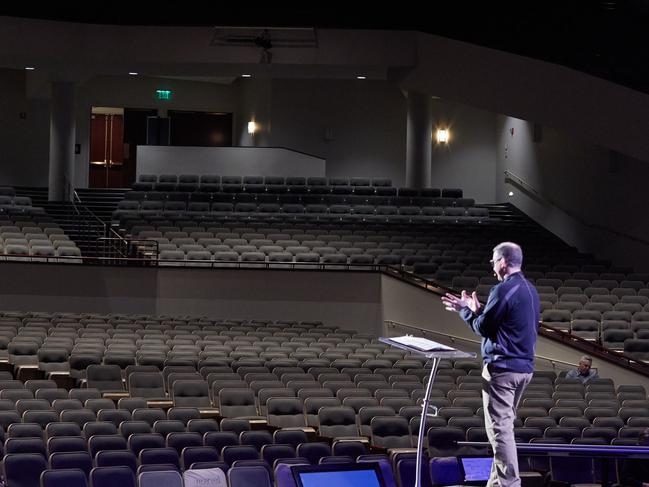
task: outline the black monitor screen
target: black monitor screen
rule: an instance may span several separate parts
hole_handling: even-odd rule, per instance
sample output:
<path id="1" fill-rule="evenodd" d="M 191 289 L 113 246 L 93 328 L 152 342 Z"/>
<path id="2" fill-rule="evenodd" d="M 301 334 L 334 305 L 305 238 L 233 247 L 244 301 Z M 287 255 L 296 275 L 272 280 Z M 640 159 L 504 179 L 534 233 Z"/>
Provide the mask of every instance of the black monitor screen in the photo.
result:
<path id="1" fill-rule="evenodd" d="M 464 475 L 464 481 L 467 483 L 486 483 L 489 479 L 491 472 L 493 457 L 489 456 L 461 456 L 459 458 L 462 471 Z"/>
<path id="2" fill-rule="evenodd" d="M 385 487 L 378 464 L 370 463 L 364 464 L 335 464 L 311 466 L 298 465 L 292 468 L 296 483 L 298 487 Z"/>

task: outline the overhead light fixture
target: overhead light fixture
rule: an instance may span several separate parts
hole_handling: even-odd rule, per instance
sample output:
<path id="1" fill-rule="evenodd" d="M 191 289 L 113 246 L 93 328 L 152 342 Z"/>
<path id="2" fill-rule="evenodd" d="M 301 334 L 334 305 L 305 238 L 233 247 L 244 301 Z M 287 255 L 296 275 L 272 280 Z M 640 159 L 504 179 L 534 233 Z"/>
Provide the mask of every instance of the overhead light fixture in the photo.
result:
<path id="1" fill-rule="evenodd" d="M 436 138 L 438 143 L 444 144 L 448 143 L 449 139 L 449 134 L 450 136 L 448 129 L 438 129 L 436 132 Z"/>
<path id="2" fill-rule="evenodd" d="M 258 127 L 255 121 L 249 121 L 247 125 L 248 134 L 253 135 L 258 131 Z"/>
<path id="3" fill-rule="evenodd" d="M 241 77 L 244 78 L 250 78 L 253 76 L 250 74 L 242 74 Z"/>
<path id="4" fill-rule="evenodd" d="M 28 66 L 24 68 L 25 70 L 30 71 L 37 69 L 34 67 Z"/>
<path id="5" fill-rule="evenodd" d="M 140 73 L 136 72 L 129 72 L 128 74 L 132 76 L 136 76 Z"/>
<path id="6" fill-rule="evenodd" d="M 513 197 L 514 196 L 514 192 L 513 191 L 509 191 L 508 195 L 509 197 Z"/>
<path id="7" fill-rule="evenodd" d="M 356 77 L 356 79 L 363 80 L 367 79 L 366 78 L 366 76 L 360 75 Z"/>

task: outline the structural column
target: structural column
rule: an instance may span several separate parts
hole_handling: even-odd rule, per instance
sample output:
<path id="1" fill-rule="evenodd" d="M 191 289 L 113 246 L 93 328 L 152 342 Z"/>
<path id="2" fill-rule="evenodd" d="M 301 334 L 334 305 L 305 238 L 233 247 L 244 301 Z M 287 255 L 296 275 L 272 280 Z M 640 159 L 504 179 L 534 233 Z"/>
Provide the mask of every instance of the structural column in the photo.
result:
<path id="1" fill-rule="evenodd" d="M 243 117 L 240 124 L 241 130 L 238 143 L 242 146 L 255 147 L 266 147 L 271 146 L 271 135 L 272 79 L 267 73 L 264 73 L 252 79 L 243 79 L 240 84 L 241 96 L 241 106 L 239 112 Z M 251 121 L 256 124 L 257 130 L 255 134 L 250 134 L 247 129 L 248 125 Z"/>
<path id="2" fill-rule="evenodd" d="M 52 90 L 50 120 L 49 182 L 48 200 L 53 201 L 59 201 L 72 198 L 72 194 L 74 171 L 75 118 L 74 107 L 74 96 L 75 88 L 73 82 L 63 81 L 54 81 L 52 85 Z"/>
<path id="3" fill-rule="evenodd" d="M 406 171 L 406 187 L 423 188 L 430 187 L 431 183 L 432 118 L 432 99 L 430 95 L 414 92 L 408 92 L 407 99 L 407 126 Z"/>

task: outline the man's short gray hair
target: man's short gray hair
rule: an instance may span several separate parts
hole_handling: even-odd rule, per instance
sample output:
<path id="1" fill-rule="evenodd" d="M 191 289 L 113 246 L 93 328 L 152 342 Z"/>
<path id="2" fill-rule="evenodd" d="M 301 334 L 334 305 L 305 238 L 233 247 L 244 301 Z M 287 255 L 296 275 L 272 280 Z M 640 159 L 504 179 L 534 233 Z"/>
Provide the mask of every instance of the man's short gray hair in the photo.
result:
<path id="1" fill-rule="evenodd" d="M 506 262 L 508 267 L 513 268 L 521 268 L 523 260 L 523 256 L 521 247 L 517 244 L 512 242 L 503 242 L 494 247 L 493 252 L 503 258 Z"/>
<path id="2" fill-rule="evenodd" d="M 588 361 L 591 365 L 593 360 L 591 356 L 587 355 L 584 355 L 580 357 L 580 362 L 583 361 Z"/>

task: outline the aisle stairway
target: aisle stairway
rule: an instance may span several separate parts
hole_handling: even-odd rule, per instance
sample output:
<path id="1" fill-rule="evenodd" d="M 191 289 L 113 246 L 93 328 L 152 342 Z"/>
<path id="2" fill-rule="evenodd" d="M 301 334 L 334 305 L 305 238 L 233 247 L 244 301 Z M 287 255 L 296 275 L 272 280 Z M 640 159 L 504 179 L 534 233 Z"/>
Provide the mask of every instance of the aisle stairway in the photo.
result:
<path id="1" fill-rule="evenodd" d="M 118 202 L 124 199 L 124 195 L 129 189 L 96 188 L 98 189 L 89 188 L 84 189 L 77 189 L 76 191 L 79 197 L 81 204 L 87 208 L 100 219 L 109 225 L 113 211 L 117 209 Z"/>
<path id="2" fill-rule="evenodd" d="M 74 203 L 67 201 L 48 201 L 48 189 L 43 187 L 15 187 L 17 195 L 31 197 L 33 205 L 43 207 L 48 215 L 52 216 L 65 232 L 79 247 L 84 257 L 95 257 L 102 254 L 98 249 L 98 239 L 106 235 L 106 226 L 103 221 L 95 217 L 87 207 L 81 203 Z M 121 192 L 118 197 L 124 197 Z"/>

